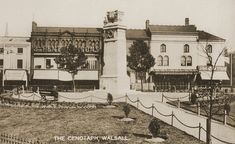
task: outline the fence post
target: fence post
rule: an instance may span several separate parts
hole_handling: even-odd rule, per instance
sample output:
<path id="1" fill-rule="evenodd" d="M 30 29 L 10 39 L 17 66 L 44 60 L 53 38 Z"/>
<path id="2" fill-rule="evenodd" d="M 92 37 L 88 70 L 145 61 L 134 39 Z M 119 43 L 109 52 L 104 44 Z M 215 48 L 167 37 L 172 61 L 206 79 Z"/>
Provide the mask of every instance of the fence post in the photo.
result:
<path id="1" fill-rule="evenodd" d="M 125 102 L 127 105 L 127 97 L 128 97 L 126 92 L 125 98 Z"/>
<path id="2" fill-rule="evenodd" d="M 224 110 L 224 125 L 228 124 L 227 123 L 227 118 L 226 120 L 227 116 L 227 112 L 228 111 Z"/>
<path id="3" fill-rule="evenodd" d="M 180 108 L 180 100 L 179 97 L 177 101 L 178 103 L 177 107 Z"/>
<path id="4" fill-rule="evenodd" d="M 154 113 L 154 104 L 152 104 L 152 117 Z"/>
<path id="5" fill-rule="evenodd" d="M 137 109 L 139 109 L 139 98 L 137 96 Z"/>
<path id="6" fill-rule="evenodd" d="M 199 121 L 199 140 L 201 140 L 201 123 Z"/>
<path id="7" fill-rule="evenodd" d="M 22 92 L 23 90 L 22 94 L 26 93 L 25 92 L 24 89 L 24 85 L 22 85 Z"/>
<path id="8" fill-rule="evenodd" d="M 162 102 L 164 102 L 164 96 L 162 92 Z"/>
<path id="9" fill-rule="evenodd" d="M 173 123 L 174 113 L 172 110 L 171 119 L 171 124 L 173 127 Z"/>
<path id="10" fill-rule="evenodd" d="M 37 93 L 40 94 L 39 91 L 39 87 L 37 87 Z"/>
<path id="11" fill-rule="evenodd" d="M 200 102 L 198 102 L 197 107 L 197 114 L 200 115 Z"/>

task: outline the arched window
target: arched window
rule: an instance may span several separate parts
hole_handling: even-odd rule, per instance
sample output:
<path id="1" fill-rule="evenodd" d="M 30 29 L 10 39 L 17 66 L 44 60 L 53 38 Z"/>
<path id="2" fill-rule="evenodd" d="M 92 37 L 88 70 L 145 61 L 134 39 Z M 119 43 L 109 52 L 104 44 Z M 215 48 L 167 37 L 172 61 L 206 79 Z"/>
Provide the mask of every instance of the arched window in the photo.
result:
<path id="1" fill-rule="evenodd" d="M 192 58 L 193 57 L 189 56 L 187 58 L 187 66 L 192 66 Z"/>
<path id="2" fill-rule="evenodd" d="M 207 66 L 212 66 L 212 57 L 210 56 L 208 56 L 207 62 Z"/>
<path id="3" fill-rule="evenodd" d="M 207 53 L 212 53 L 212 45 L 208 44 L 210 45 L 207 45 L 206 49 Z"/>
<path id="4" fill-rule="evenodd" d="M 186 44 L 184 46 L 184 53 L 189 53 L 189 46 L 190 45 Z"/>
<path id="5" fill-rule="evenodd" d="M 160 48 L 160 52 L 166 52 L 166 45 L 165 44 L 161 44 Z"/>
<path id="6" fill-rule="evenodd" d="M 183 56 L 181 58 L 181 66 L 186 66 L 186 58 L 187 57 Z"/>
<path id="7" fill-rule="evenodd" d="M 165 66 L 169 66 L 169 57 L 168 56 L 164 56 L 163 61 L 163 65 Z"/>
<path id="8" fill-rule="evenodd" d="M 158 64 L 158 66 L 162 66 L 163 64 L 163 57 L 162 56 L 158 56 L 157 60 Z"/>

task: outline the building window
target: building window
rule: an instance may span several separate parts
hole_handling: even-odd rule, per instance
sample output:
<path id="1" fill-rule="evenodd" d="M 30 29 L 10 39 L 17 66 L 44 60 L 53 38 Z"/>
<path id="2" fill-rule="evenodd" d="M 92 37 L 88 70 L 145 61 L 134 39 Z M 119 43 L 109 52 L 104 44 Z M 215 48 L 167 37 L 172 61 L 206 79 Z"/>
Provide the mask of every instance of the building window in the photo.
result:
<path id="1" fill-rule="evenodd" d="M 169 66 L 169 57 L 168 56 L 164 56 L 163 61 L 163 65 L 165 66 Z"/>
<path id="2" fill-rule="evenodd" d="M 158 66 L 162 66 L 163 64 L 163 57 L 162 56 L 158 56 L 157 60 L 158 64 Z"/>
<path id="3" fill-rule="evenodd" d="M 49 69 L 52 67 L 51 64 L 51 59 L 46 59 L 46 68 Z"/>
<path id="4" fill-rule="evenodd" d="M 206 50 L 207 53 L 212 53 L 212 45 L 208 44 L 210 45 L 207 45 Z"/>
<path id="5" fill-rule="evenodd" d="M 166 45 L 165 44 L 161 44 L 160 48 L 160 52 L 166 52 Z"/>
<path id="6" fill-rule="evenodd" d="M 190 45 L 186 44 L 184 46 L 184 53 L 189 53 L 189 46 Z"/>
<path id="7" fill-rule="evenodd" d="M 0 68 L 3 68 L 3 59 L 0 59 Z"/>
<path id="8" fill-rule="evenodd" d="M 193 57 L 189 56 L 187 58 L 187 66 L 192 66 L 192 58 Z"/>
<path id="9" fill-rule="evenodd" d="M 23 52 L 23 48 L 18 48 L 17 51 L 18 54 L 22 54 Z"/>
<path id="10" fill-rule="evenodd" d="M 4 48 L 0 48 L 0 54 L 3 54 L 4 52 Z"/>
<path id="11" fill-rule="evenodd" d="M 183 56 L 181 58 L 181 66 L 186 66 L 186 58 L 187 57 Z"/>
<path id="12" fill-rule="evenodd" d="M 18 69 L 22 69 L 23 67 L 23 60 L 22 59 L 18 59 L 17 62 L 17 67 Z"/>
<path id="13" fill-rule="evenodd" d="M 181 59 L 181 66 L 192 66 L 192 57 L 191 56 L 187 56 L 186 58 L 186 56 L 182 56 Z"/>
<path id="14" fill-rule="evenodd" d="M 208 56 L 207 62 L 207 66 L 212 66 L 212 57 L 210 56 Z"/>
<path id="15" fill-rule="evenodd" d="M 41 65 L 35 65 L 35 69 L 41 69 Z"/>

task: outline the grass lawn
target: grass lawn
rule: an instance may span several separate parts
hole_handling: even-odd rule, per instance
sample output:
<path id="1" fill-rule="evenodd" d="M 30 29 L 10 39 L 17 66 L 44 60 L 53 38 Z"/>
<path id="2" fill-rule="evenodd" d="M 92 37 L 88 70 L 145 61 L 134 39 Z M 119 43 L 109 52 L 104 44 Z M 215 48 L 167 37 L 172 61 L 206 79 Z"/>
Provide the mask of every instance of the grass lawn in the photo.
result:
<path id="1" fill-rule="evenodd" d="M 145 138 L 137 136 L 134 134 L 146 135 L 150 135 L 150 134 L 147 128 L 150 121 L 152 117 L 142 112 L 131 106 L 131 110 L 130 115 L 131 118 L 136 118 L 136 121 L 127 123 L 119 120 L 116 118 L 124 116 L 122 109 L 123 103 L 116 103 L 117 107 L 108 109 L 109 108 L 85 109 L 42 109 L 24 108 L 20 108 L 0 107 L 0 133 L 4 133 L 11 134 L 18 136 L 21 138 L 25 138 L 30 140 L 34 140 L 38 138 L 43 142 L 46 142 L 50 144 L 60 144 L 93 143 L 98 143 L 97 141 L 75 141 L 65 139 L 65 141 L 55 141 L 54 136 L 66 136 L 64 137 L 73 136 L 125 136 L 129 141 L 103 141 L 99 143 L 131 143 L 131 144 L 146 143 Z M 161 143 L 165 144 L 193 144 L 204 143 L 197 139 L 163 122 L 160 122 L 161 130 L 166 132 L 170 137 L 165 141 Z"/>

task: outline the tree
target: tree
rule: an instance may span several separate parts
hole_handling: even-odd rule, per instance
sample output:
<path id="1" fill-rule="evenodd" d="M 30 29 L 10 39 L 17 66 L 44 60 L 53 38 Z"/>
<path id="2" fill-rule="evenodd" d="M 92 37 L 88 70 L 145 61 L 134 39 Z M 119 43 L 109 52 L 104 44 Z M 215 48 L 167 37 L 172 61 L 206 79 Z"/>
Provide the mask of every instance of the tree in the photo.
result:
<path id="1" fill-rule="evenodd" d="M 67 47 L 65 47 L 61 48 L 61 51 L 59 56 L 58 56 L 54 59 L 57 65 L 58 65 L 58 69 L 64 70 L 70 73 L 72 77 L 73 87 L 74 92 L 76 91 L 75 80 L 75 75 L 78 73 L 79 69 L 80 69 L 87 66 L 87 61 L 86 63 L 87 57 L 84 53 L 80 48 L 77 48 L 73 45 L 71 44 Z"/>
<path id="2" fill-rule="evenodd" d="M 152 68 L 155 64 L 155 59 L 151 54 L 149 50 L 150 49 L 146 43 L 142 40 L 136 40 L 138 41 L 134 41 L 129 50 L 130 50 L 130 55 L 127 56 L 127 60 L 128 64 L 127 65 L 130 69 L 134 70 L 136 74 L 140 74 L 141 82 L 141 91 L 143 91 L 143 79 L 145 78 L 145 74 L 150 70 L 151 66 Z"/>
<path id="3" fill-rule="evenodd" d="M 209 68 L 207 68 L 210 72 L 210 77 L 209 81 L 208 86 L 207 88 L 199 89 L 197 93 L 200 100 L 200 106 L 202 107 L 206 114 L 207 118 L 207 128 L 206 143 L 209 144 L 211 143 L 211 121 L 213 116 L 218 114 L 223 108 L 225 103 L 226 100 L 227 102 L 228 97 L 226 97 L 222 91 L 219 91 L 220 83 L 217 82 L 217 84 L 213 79 L 214 73 L 217 67 L 217 64 L 221 56 L 226 52 L 226 48 L 224 48 L 214 57 L 212 57 L 216 59 L 215 60 L 213 64 L 210 47 L 211 47 L 206 41 L 206 45 L 205 46 L 201 46 L 203 51 L 204 55 L 200 55 L 204 57 L 208 60 L 207 67 Z"/>

